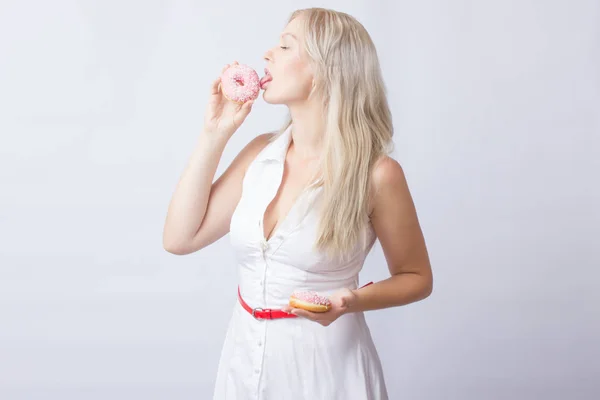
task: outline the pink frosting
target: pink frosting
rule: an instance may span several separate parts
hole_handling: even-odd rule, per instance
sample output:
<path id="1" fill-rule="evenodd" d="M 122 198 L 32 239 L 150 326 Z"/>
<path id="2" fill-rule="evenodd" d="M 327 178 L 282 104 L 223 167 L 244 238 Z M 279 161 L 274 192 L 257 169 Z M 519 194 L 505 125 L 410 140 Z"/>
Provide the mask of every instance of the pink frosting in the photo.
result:
<path id="1" fill-rule="evenodd" d="M 314 304 L 326 305 L 330 305 L 331 303 L 328 297 L 321 295 L 316 292 L 312 291 L 295 291 L 292 293 L 292 297 Z"/>
<path id="2" fill-rule="evenodd" d="M 241 64 L 233 65 L 223 72 L 221 79 L 221 87 L 225 95 L 230 99 L 237 102 L 243 103 L 257 98 L 260 90 L 259 77 L 256 71 L 247 65 Z"/>

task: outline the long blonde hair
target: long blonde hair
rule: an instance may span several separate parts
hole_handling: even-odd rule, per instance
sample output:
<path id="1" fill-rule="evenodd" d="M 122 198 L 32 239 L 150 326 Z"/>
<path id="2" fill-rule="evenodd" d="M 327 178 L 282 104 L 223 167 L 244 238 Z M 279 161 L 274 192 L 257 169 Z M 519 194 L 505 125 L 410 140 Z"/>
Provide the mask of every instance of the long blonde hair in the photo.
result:
<path id="1" fill-rule="evenodd" d="M 391 153 L 394 147 L 392 139 L 393 133 L 392 119 L 375 46 L 364 26 L 353 17 L 345 13 L 323 8 L 309 8 L 293 11 L 287 23 L 301 15 L 304 26 L 306 49 L 314 68 L 314 87 L 311 96 L 316 95 L 322 100 L 325 119 L 324 145 L 320 168 L 323 174 L 317 186 L 323 186 L 323 199 L 317 238 L 314 246 L 330 256 L 344 259 L 350 256 L 357 243 L 367 244 L 368 212 L 372 169 L 375 163 L 382 155 Z M 284 125 L 271 140 L 276 140 L 293 122 L 289 115 Z"/>

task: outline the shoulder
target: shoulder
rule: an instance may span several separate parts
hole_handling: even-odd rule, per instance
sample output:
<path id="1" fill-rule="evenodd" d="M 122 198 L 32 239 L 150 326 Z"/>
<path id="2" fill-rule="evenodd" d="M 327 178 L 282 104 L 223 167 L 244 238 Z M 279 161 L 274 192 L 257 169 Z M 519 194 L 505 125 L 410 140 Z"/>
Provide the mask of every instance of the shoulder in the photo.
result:
<path id="1" fill-rule="evenodd" d="M 241 159 L 244 166 L 244 172 L 252 162 L 258 155 L 268 144 L 271 140 L 275 134 L 273 133 L 264 133 L 257 136 L 250 140 L 240 152 L 238 156 Z"/>
<path id="2" fill-rule="evenodd" d="M 377 212 L 377 208 L 385 207 L 391 197 L 404 197 L 408 192 L 408 187 L 405 175 L 402 167 L 398 161 L 386 155 L 384 155 L 376 161 L 371 173 L 371 202 L 369 208 L 369 215 L 370 217 Z"/>
<path id="3" fill-rule="evenodd" d="M 257 136 L 250 141 L 246 146 L 244 150 L 246 150 L 250 153 L 253 153 L 255 156 L 263 150 L 273 137 L 274 137 L 275 133 L 264 133 Z"/>
<path id="4" fill-rule="evenodd" d="M 372 180 L 375 187 L 378 190 L 387 185 L 393 184 L 404 183 L 405 181 L 405 175 L 402 167 L 398 161 L 388 156 L 383 155 L 375 164 L 372 173 Z"/>

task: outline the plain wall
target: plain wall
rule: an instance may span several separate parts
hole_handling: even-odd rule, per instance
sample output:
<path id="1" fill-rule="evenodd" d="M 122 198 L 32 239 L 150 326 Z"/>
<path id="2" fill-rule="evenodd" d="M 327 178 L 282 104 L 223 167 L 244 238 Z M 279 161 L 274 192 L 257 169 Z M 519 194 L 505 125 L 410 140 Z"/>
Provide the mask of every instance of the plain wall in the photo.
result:
<path id="1" fill-rule="evenodd" d="M 162 249 L 162 230 L 169 200 L 201 130 L 209 85 L 225 64 L 238 59 L 262 72 L 264 51 L 275 44 L 288 16 L 296 7 L 321 6 L 351 13 L 367 27 L 377 47 L 395 121 L 395 157 L 405 170 L 427 242 L 434 273 L 434 293 L 423 302 L 367 313 L 367 319 L 381 356 L 391 399 L 427 400 L 506 399 L 600 399 L 600 313 L 599 268 L 600 4 L 596 1 L 320 1 L 226 1 L 207 6 L 204 1 L 11 1 L 0 2 L 0 347 L 0 399 L 42 399 L 210 399 L 229 313 L 236 299 L 236 268 L 228 236 L 199 252 L 181 258 Z M 260 100 L 247 120 L 227 145 L 217 172 L 219 176 L 245 144 L 257 135 L 279 127 L 286 110 Z M 378 242 L 366 260 L 361 281 L 385 279 L 389 274 Z"/>

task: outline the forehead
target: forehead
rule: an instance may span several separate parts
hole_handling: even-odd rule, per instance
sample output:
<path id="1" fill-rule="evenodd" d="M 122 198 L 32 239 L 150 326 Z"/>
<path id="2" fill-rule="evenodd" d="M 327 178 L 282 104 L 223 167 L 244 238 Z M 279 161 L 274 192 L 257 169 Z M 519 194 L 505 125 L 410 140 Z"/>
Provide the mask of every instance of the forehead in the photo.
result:
<path id="1" fill-rule="evenodd" d="M 286 34 L 290 34 L 294 35 L 297 40 L 301 40 L 301 39 L 303 32 L 303 26 L 300 15 L 288 23 L 282 33 L 282 38 L 285 34 L 285 37 L 289 37 L 291 36 Z"/>

